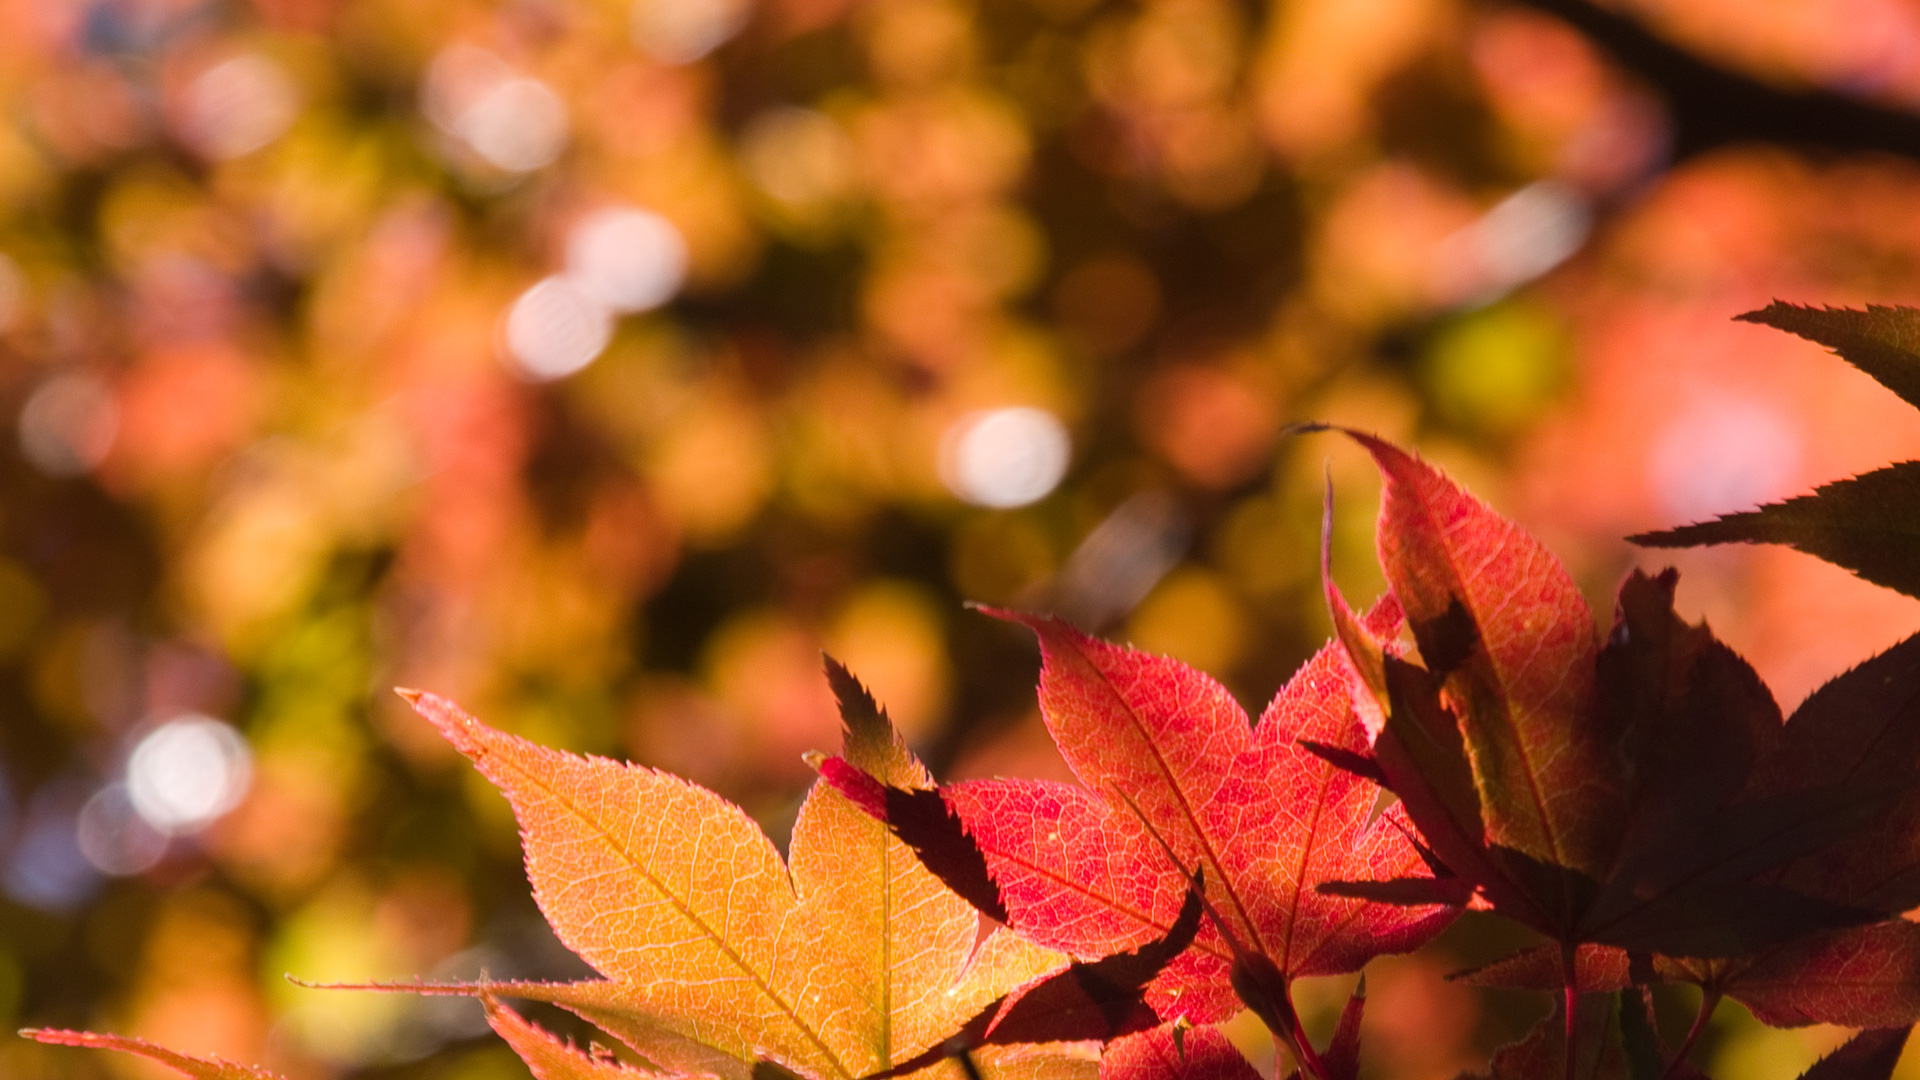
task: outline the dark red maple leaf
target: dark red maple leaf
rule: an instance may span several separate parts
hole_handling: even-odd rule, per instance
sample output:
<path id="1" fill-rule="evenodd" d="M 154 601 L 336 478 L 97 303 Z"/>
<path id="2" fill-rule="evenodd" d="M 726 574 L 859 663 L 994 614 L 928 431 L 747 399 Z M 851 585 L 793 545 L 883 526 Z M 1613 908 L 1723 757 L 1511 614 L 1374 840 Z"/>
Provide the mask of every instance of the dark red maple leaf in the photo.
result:
<path id="1" fill-rule="evenodd" d="M 1642 990 L 1628 989 L 1617 995 L 1592 995 L 1579 999 L 1573 1024 L 1567 1024 L 1565 1005 L 1558 1005 L 1520 1041 L 1497 1051 L 1480 1080 L 1550 1080 L 1561 1077 L 1598 1080 L 1708 1080 L 1705 1073 L 1681 1060 L 1662 1066 L 1669 1056 L 1653 1029 L 1650 1008 Z M 1890 1080 L 1910 1032 L 1904 1027 L 1866 1029 L 1807 1069 L 1798 1080 Z M 1569 1032 L 1574 1035 L 1575 1057 L 1567 1058 Z"/>
<path id="2" fill-rule="evenodd" d="M 1779 1028 L 1824 1023 L 1850 1027 L 1899 1027 L 1920 1020 L 1920 924 L 1895 919 L 1867 925 L 1814 933 L 1740 958 L 1695 959 L 1629 955 L 1625 950 L 1599 945 L 1581 945 L 1576 953 L 1577 990 L 1582 993 L 1608 992 L 1654 982 L 1687 983 L 1699 986 L 1709 999 L 1731 998 L 1746 1006 L 1760 1021 Z M 1548 991 L 1561 989 L 1564 978 L 1559 948 L 1542 944 L 1456 976 L 1472 986 Z"/>
<path id="3" fill-rule="evenodd" d="M 1819 897 L 1774 879 L 1780 868 L 1832 845 L 1887 808 L 1902 783 L 1885 770 L 1846 781 L 1771 782 L 1789 745 L 1771 695 L 1747 665 L 1703 628 L 1686 625 L 1672 610 L 1674 575 L 1632 575 L 1623 586 L 1613 631 L 1602 645 L 1588 608 L 1563 567 L 1541 544 L 1419 459 L 1370 435 L 1348 432 L 1372 454 L 1386 478 L 1378 545 L 1389 585 L 1404 609 L 1423 664 L 1401 658 L 1351 616 L 1332 584 L 1327 587 L 1339 635 L 1386 714 L 1372 757 L 1348 766 L 1382 779 L 1400 798 L 1438 862 L 1493 908 L 1570 947 L 1591 941 L 1671 955 L 1735 956 L 1815 930 L 1871 920 L 1858 898 Z M 1794 753 L 1844 760 L 1858 740 L 1811 733 L 1791 740 Z M 1379 884 L 1339 883 L 1323 889 L 1384 900 L 1423 895 L 1417 880 Z M 1851 726 L 1884 730 L 1881 716 Z"/>
<path id="4" fill-rule="evenodd" d="M 1920 1020 L 1920 925 L 1895 919 L 1803 935 L 1737 956 L 1715 959 L 1681 959 L 1655 955 L 1640 957 L 1632 971 L 1626 951 L 1592 946 L 1580 947 L 1577 985 L 1582 991 L 1611 990 L 1639 981 L 1693 982 L 1704 990 L 1703 1015 L 1722 995 L 1740 1002 L 1766 1023 L 1782 1026 L 1820 1022 L 1856 1027 L 1892 1027 Z M 1669 804 L 1680 814 L 1705 802 L 1705 790 L 1724 792 L 1742 782 L 1748 794 L 1780 799 L 1835 789 L 1855 791 L 1870 805 L 1876 792 L 1900 788 L 1916 767 L 1914 740 L 1920 737 L 1920 638 L 1910 639 L 1829 682 L 1804 702 L 1780 730 L 1769 735 L 1764 724 L 1755 728 L 1755 740 L 1772 747 L 1742 779 L 1740 739 L 1725 745 L 1679 743 L 1678 783 L 1700 789 Z M 1900 911 L 1920 902 L 1915 890 L 1920 871 L 1920 798 L 1908 791 L 1852 835 L 1785 864 L 1768 877 L 1800 894 L 1869 911 Z M 1480 985 L 1552 989 L 1563 977 L 1557 948 L 1542 946 L 1472 973 L 1469 980 Z M 1705 631 L 1688 627 L 1685 636 L 1699 644 Z M 1622 597 L 1647 586 L 1630 582 Z"/>

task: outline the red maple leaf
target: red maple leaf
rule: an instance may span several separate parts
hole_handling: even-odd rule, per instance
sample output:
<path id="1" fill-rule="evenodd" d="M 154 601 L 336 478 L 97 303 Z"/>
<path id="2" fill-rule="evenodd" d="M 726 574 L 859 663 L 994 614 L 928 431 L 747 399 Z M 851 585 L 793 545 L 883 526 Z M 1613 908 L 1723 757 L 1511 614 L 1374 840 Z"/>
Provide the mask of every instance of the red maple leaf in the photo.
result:
<path id="1" fill-rule="evenodd" d="M 21 1034 L 42 1043 L 119 1051 L 143 1057 L 160 1063 L 197 1080 L 285 1080 L 280 1075 L 260 1067 L 237 1064 L 217 1058 L 189 1055 L 134 1037 L 54 1029 L 24 1029 Z"/>
<path id="2" fill-rule="evenodd" d="M 1080 785 L 1002 779 L 945 785 L 933 796 L 883 786 L 837 759 L 822 764 L 826 777 L 876 816 L 885 818 L 955 890 L 1034 940 L 1076 955 L 1096 955 L 1165 933 L 1191 874 L 1199 873 L 1213 916 L 1191 951 L 1171 965 L 1148 997 L 1161 1014 L 1209 1024 L 1245 1005 L 1254 1009 L 1301 1060 L 1313 1059 L 1291 1007 L 1287 986 L 1294 977 L 1355 971 L 1376 955 L 1415 948 L 1438 932 L 1456 912 L 1441 904 L 1399 908 L 1316 891 L 1321 881 L 1354 875 L 1405 876 L 1425 866 L 1400 809 L 1373 815 L 1379 789 L 1302 747 L 1303 739 L 1356 756 L 1365 752 L 1369 739 L 1352 700 L 1354 678 L 1337 646 L 1321 650 L 1284 686 L 1255 726 L 1219 683 L 1177 661 L 1098 641 L 1053 618 L 1004 614 L 1032 628 L 1041 640 L 1041 712 Z M 1388 634 L 1399 622 L 1398 610 L 1388 602 L 1369 617 L 1375 631 Z"/>

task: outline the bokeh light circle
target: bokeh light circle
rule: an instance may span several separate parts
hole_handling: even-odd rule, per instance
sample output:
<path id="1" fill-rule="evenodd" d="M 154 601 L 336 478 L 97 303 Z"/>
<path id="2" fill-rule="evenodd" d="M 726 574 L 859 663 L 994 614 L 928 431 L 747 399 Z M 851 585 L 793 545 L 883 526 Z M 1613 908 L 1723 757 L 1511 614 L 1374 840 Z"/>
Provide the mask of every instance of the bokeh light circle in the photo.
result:
<path id="1" fill-rule="evenodd" d="M 238 805 L 251 784 L 252 758 L 245 739 L 229 725 L 203 715 L 185 714 L 156 727 L 136 745 L 126 764 L 126 791 L 132 807 L 147 824 L 163 833 L 189 833 L 204 827 Z"/>
<path id="2" fill-rule="evenodd" d="M 1033 503 L 1050 493 L 1064 477 L 1070 459 L 1071 441 L 1064 425 L 1055 415 L 1042 409 L 1022 406 L 971 413 L 951 427 L 943 440 L 940 473 L 952 493 L 969 502 L 987 507 L 1010 508 Z"/>
<path id="3" fill-rule="evenodd" d="M 30 394 L 19 415 L 17 433 L 23 456 L 44 474 L 57 477 L 79 476 L 99 465 L 113 445 L 118 427 L 118 411 L 110 389 L 99 379 L 83 373 L 67 373 L 47 379 Z"/>
<path id="4" fill-rule="evenodd" d="M 657 214 L 635 208 L 611 208 L 588 215 L 571 229 L 567 247 L 567 276 L 582 292 L 617 312 L 638 312 L 660 306 L 677 293 L 686 275 L 688 254 L 685 240 L 673 224 Z"/>
<path id="5" fill-rule="evenodd" d="M 281 65 L 263 56 L 249 53 L 227 59 L 198 75 L 186 89 L 179 125 L 182 137 L 198 152 L 214 160 L 241 157 L 274 142 L 288 129 L 298 112 L 298 95 L 291 78 Z"/>
<path id="6" fill-rule="evenodd" d="M 528 172 L 554 162 L 567 144 L 568 124 L 565 106 L 551 88 L 539 80 L 527 77 L 514 77 L 498 83 L 467 107 L 455 121 L 455 130 L 482 157 L 496 167 L 511 172 Z"/>
<path id="7" fill-rule="evenodd" d="M 505 346 L 509 359 L 522 374 L 540 382 L 572 375 L 593 361 L 611 340 L 614 313 L 567 277 L 553 276 L 540 281 L 520 296 L 509 310 L 505 324 Z"/>

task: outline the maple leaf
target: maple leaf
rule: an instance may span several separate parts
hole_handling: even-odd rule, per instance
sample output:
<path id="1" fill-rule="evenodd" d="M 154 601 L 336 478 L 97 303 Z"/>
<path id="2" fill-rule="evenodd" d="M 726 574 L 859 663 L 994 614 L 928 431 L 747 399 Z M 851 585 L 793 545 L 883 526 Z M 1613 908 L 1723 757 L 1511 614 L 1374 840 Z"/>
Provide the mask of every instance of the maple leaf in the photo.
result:
<path id="1" fill-rule="evenodd" d="M 19 1034 L 43 1043 L 87 1048 L 115 1050 L 144 1057 L 168 1066 L 197 1080 L 284 1080 L 279 1075 L 263 1068 L 232 1063 L 218 1058 L 188 1055 L 133 1037 L 55 1029 L 24 1029 Z"/>
<path id="2" fill-rule="evenodd" d="M 943 785 L 935 796 L 877 784 L 844 762 L 823 762 L 823 775 L 918 849 L 955 889 L 1035 941 L 1077 955 L 1096 955 L 1165 933 L 1191 868 L 1204 883 L 1212 918 L 1191 950 L 1170 965 L 1149 996 L 1159 1013 L 1206 1024 L 1251 1006 L 1300 1059 L 1310 1058 L 1286 989 L 1294 977 L 1355 971 L 1376 954 L 1413 949 L 1443 928 L 1456 911 L 1437 905 L 1397 908 L 1315 892 L 1318 881 L 1359 872 L 1402 876 L 1424 866 L 1402 810 L 1372 815 L 1378 789 L 1304 748 L 1302 740 L 1355 756 L 1367 749 L 1367 732 L 1352 704 L 1353 678 L 1337 646 L 1321 650 L 1281 690 L 1255 726 L 1220 684 L 1179 662 L 1096 640 L 1055 619 L 1002 614 L 1035 630 L 1043 652 L 1040 707 L 1063 756 L 1084 785 L 1000 779 Z M 1398 611 L 1388 602 L 1370 617 L 1383 634 L 1398 624 Z"/>
<path id="3" fill-rule="evenodd" d="M 742 1077 L 769 1062 L 802 1077 L 851 1079 L 879 1073 L 932 1047 L 1009 990 L 1059 967 L 1065 959 L 999 931 L 975 948 L 979 920 L 970 905 L 944 888 L 887 830 L 822 784 L 809 795 L 796 819 L 788 864 L 741 809 L 705 789 L 653 769 L 555 751 L 489 728 L 442 698 L 410 691 L 406 697 L 506 795 L 520 823 L 534 897 L 559 937 L 606 978 L 574 984 L 486 984 L 435 987 L 438 992 L 529 996 L 570 1007 L 659 1066 Z M 892 783 L 910 787 L 930 782 L 882 716 L 849 713 L 844 753 Z"/>
<path id="4" fill-rule="evenodd" d="M 1581 993 L 1609 992 L 1654 982 L 1691 983 L 1715 1001 L 1724 996 L 1743 1003 L 1761 1022 L 1781 1028 L 1821 1023 L 1860 1028 L 1904 1026 L 1920 1020 L 1920 924 L 1894 919 L 1872 924 L 1810 934 L 1746 956 L 1702 960 L 1653 955 L 1632 957 L 1625 950 L 1599 945 L 1580 945 L 1576 960 L 1576 990 Z M 1550 991 L 1562 989 L 1564 979 L 1558 947 L 1544 944 L 1525 949 L 1487 965 L 1453 976 L 1470 985 L 1490 988 Z"/>
<path id="5" fill-rule="evenodd" d="M 1588 941 L 1677 955 L 1734 955 L 1819 928 L 1871 920 L 1866 909 L 1801 892 L 1768 879 L 1769 872 L 1835 843 L 1887 807 L 1894 784 L 1831 781 L 1762 786 L 1753 779 L 1791 770 L 1778 711 L 1762 682 L 1735 653 L 1673 613 L 1674 574 L 1630 576 L 1622 587 L 1615 625 L 1604 646 L 1597 641 L 1589 610 L 1564 569 L 1541 544 L 1419 459 L 1369 435 L 1348 432 L 1370 452 L 1386 477 L 1378 543 L 1389 586 L 1404 608 L 1424 666 L 1401 658 L 1354 620 L 1329 578 L 1327 590 L 1338 634 L 1386 715 L 1371 758 L 1347 766 L 1382 779 L 1402 800 L 1440 866 L 1474 889 L 1489 906 L 1571 947 Z M 1415 882 L 1325 884 L 1329 891 L 1386 900 L 1422 895 Z M 1844 760 L 1852 738 L 1810 734 L 1794 740 L 1795 751 Z M 1849 727 L 1877 731 L 1889 722 L 1884 710 Z"/>
<path id="6" fill-rule="evenodd" d="M 1902 462 L 1853 478 L 1822 485 L 1813 493 L 1705 522 L 1628 537 L 1637 544 L 1659 547 L 1680 547 L 1736 542 L 1785 544 L 1843 567 L 1874 583 L 1920 597 L 1920 561 L 1912 557 L 1916 542 L 1920 542 L 1920 462 Z M 1804 307 L 1778 302 L 1736 318 L 1772 326 L 1823 344 L 1915 406 L 1920 408 L 1920 310 L 1871 306 L 1864 310 Z"/>
<path id="7" fill-rule="evenodd" d="M 1803 1074 L 1800 1080 L 1890 1080 L 1911 1032 L 1911 1027 L 1870 1029 L 1863 1031 L 1813 1065 Z"/>
<path id="8" fill-rule="evenodd" d="M 1915 635 L 1833 679 L 1810 695 L 1787 721 L 1775 752 L 1760 764 L 1749 790 L 1758 795 L 1780 795 L 1824 789 L 1855 792 L 1861 804 L 1883 805 L 1860 829 L 1799 859 L 1784 870 L 1778 880 L 1802 892 L 1840 903 L 1892 913 L 1920 906 L 1920 791 L 1912 790 L 1912 777 L 1920 765 L 1920 637 Z"/>
<path id="9" fill-rule="evenodd" d="M 1258 1080 L 1259 1074 L 1216 1027 L 1198 1027 L 1177 1036 L 1170 1025 L 1117 1040 L 1108 1046 L 1102 1058 L 1100 1080 Z"/>

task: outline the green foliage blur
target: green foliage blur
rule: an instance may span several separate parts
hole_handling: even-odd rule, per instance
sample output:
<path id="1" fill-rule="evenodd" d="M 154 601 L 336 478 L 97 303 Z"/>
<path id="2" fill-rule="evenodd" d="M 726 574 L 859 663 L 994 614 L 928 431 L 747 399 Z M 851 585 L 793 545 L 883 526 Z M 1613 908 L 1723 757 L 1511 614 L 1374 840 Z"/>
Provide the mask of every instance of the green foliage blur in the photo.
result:
<path id="1" fill-rule="evenodd" d="M 965 602 L 1043 609 L 1208 669 L 1256 707 L 1326 636 L 1317 578 L 1323 490 L 1332 482 L 1334 573 L 1357 600 L 1375 595 L 1372 468 L 1344 445 L 1280 434 L 1294 420 L 1346 422 L 1415 445 L 1563 553 L 1602 610 L 1627 565 L 1679 563 L 1682 602 L 1753 659 L 1786 703 L 1912 629 L 1920 608 L 1789 551 L 1630 552 L 1617 537 L 1728 511 L 1920 451 L 1920 434 L 1892 397 L 1805 343 L 1728 320 L 1777 296 L 1808 303 L 1920 302 L 1920 171 L 1910 159 L 1746 141 L 1701 152 L 1675 135 L 1667 93 L 1532 7 L 1461 0 L 0 0 L 0 632 L 0 1023 L 108 1029 L 307 1077 L 504 1078 L 526 1075 L 467 1002 L 306 989 L 285 982 L 580 974 L 529 900 L 506 805 L 388 691 L 417 685 L 534 740 L 668 768 L 741 802 L 779 839 L 812 775 L 800 756 L 839 737 L 818 656 L 827 649 L 869 684 L 941 775 L 1062 775 L 1034 712 L 1032 644 Z M 1680 47 L 1756 79 L 1920 108 L 1920 16 L 1893 1 L 1762 5 L 1646 0 L 1618 7 Z M 1470 927 L 1430 952 L 1378 966 L 1367 1046 L 1381 1077 L 1448 1077 L 1526 1027 L 1528 1003 L 1489 1004 L 1436 978 L 1486 949 Z M 1794 1076 L 1834 1033 L 1755 1035 L 1730 1006 L 1713 1051 L 1740 1077 Z M 0 1075 L 24 1079 L 133 1075 L 139 1064 L 6 1040 Z"/>

